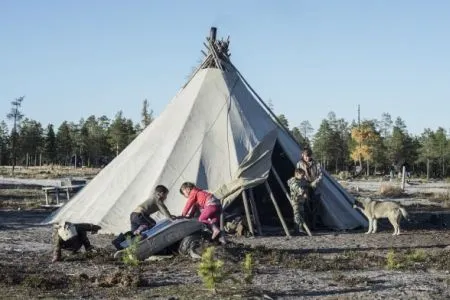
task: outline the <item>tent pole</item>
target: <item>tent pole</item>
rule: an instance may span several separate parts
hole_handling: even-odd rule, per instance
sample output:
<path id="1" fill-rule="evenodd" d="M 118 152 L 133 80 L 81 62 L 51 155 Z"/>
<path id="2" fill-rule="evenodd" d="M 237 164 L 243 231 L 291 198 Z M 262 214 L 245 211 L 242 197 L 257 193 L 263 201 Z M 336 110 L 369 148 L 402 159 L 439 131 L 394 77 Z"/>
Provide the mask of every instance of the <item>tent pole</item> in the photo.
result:
<path id="1" fill-rule="evenodd" d="M 224 215 L 223 210 L 220 215 L 220 229 L 223 233 L 224 229 Z"/>
<path id="2" fill-rule="evenodd" d="M 284 132 L 288 134 L 289 137 L 299 146 L 303 149 L 303 148 L 299 143 L 294 137 L 292 133 L 287 129 L 275 114 L 268 106 L 255 90 L 254 90 L 237 68 L 230 62 L 230 63 L 232 67 L 236 72 L 248 88 L 256 97 L 263 106 L 275 120 L 277 124 Z"/>
<path id="3" fill-rule="evenodd" d="M 277 122 L 279 127 L 286 133 L 290 136 L 293 141 L 303 150 L 303 147 L 294 137 L 292 133 L 281 123 L 279 119 L 263 100 L 251 86 L 237 68 L 230 61 L 229 63 L 252 93 L 253 93 L 262 105 Z M 348 195 L 344 189 L 338 185 L 332 177 L 324 170 L 322 170 L 324 177 L 328 179 L 328 181 L 332 183 L 340 193 L 350 206 L 352 206 L 354 202 L 352 196 Z"/>
<path id="4" fill-rule="evenodd" d="M 250 205 L 255 222 L 258 233 L 261 236 L 263 236 L 262 228 L 258 213 L 254 197 L 253 189 L 251 188 L 249 189 L 250 193 Z"/>
<path id="5" fill-rule="evenodd" d="M 244 205 L 244 207 L 246 215 L 248 225 L 250 232 L 252 235 L 252 236 L 256 235 L 254 233 L 254 229 L 252 220 L 250 216 L 250 214 L 248 200 L 245 189 L 244 191 L 243 189 L 242 194 L 242 198 Z"/>
<path id="6" fill-rule="evenodd" d="M 267 190 L 273 203 L 279 218 L 285 232 L 288 237 L 290 237 L 291 236 L 288 229 L 279 207 L 274 196 L 270 187 L 267 181 L 264 182 L 264 183 Z"/>
<path id="7" fill-rule="evenodd" d="M 277 180 L 282 189 L 286 196 L 289 201 L 291 202 L 291 200 L 290 196 L 281 179 L 279 175 L 273 166 L 272 165 L 271 169 Z M 309 236 L 313 236 L 312 235 L 309 228 L 303 219 L 302 225 L 305 230 Z"/>

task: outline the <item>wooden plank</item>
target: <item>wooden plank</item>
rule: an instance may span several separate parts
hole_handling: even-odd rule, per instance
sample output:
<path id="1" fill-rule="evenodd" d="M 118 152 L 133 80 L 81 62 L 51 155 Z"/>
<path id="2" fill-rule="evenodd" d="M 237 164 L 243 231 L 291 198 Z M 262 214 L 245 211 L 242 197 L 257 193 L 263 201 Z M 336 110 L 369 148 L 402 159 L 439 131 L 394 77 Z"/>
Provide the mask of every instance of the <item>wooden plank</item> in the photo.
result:
<path id="1" fill-rule="evenodd" d="M 279 175 L 273 166 L 272 167 L 271 169 L 276 178 L 276 179 L 281 187 L 286 196 L 289 201 L 291 201 L 291 199 L 289 193 L 285 187 Z M 302 220 L 303 227 L 309 236 L 312 236 L 311 232 L 309 228 L 304 220 Z"/>
<path id="2" fill-rule="evenodd" d="M 264 182 L 265 186 L 269 194 L 274 206 L 281 223 L 285 232 L 286 236 L 291 237 L 283 216 L 280 209 L 278 205 L 271 189 L 267 181 Z"/>
<path id="3" fill-rule="evenodd" d="M 243 192 L 242 190 L 242 197 L 244 205 L 245 212 L 246 214 L 247 221 L 249 228 L 250 232 L 254 237 L 254 229 L 252 220 L 250 216 L 250 214 L 248 200 L 245 189 Z"/>
<path id="4" fill-rule="evenodd" d="M 261 236 L 263 236 L 263 233 L 261 224 L 254 196 L 253 190 L 251 187 L 250 192 L 250 205 L 252 212 L 258 233 Z"/>

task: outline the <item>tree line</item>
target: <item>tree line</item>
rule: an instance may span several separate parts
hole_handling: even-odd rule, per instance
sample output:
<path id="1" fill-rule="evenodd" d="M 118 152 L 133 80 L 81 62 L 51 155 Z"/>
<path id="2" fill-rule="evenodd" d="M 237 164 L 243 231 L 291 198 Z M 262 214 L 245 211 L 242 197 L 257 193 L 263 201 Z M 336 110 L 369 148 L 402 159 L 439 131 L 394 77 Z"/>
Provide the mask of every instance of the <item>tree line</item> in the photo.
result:
<path id="1" fill-rule="evenodd" d="M 401 117 L 394 118 L 388 113 L 383 113 L 380 119 L 373 119 L 348 122 L 342 118 L 338 118 L 334 112 L 330 112 L 326 118 L 322 120 L 316 132 L 312 135 L 313 129 L 309 121 L 304 121 L 298 126 L 290 129 L 291 133 L 300 144 L 307 145 L 312 148 L 315 157 L 325 169 L 336 174 L 342 171 L 356 172 L 360 170 L 367 175 L 375 175 L 388 174 L 392 172 L 399 173 L 404 165 L 407 171 L 414 175 L 436 178 L 446 178 L 448 173 L 450 157 L 450 140 L 447 132 L 442 126 L 434 130 L 427 128 L 419 135 L 410 134 L 404 121 Z M 289 130 L 289 123 L 284 115 L 280 115 L 279 120 Z"/>
<path id="2" fill-rule="evenodd" d="M 392 171 L 399 172 L 406 165 L 407 171 L 419 176 L 434 177 L 447 177 L 450 157 L 450 141 L 446 131 L 442 126 L 434 130 L 427 128 L 419 135 L 410 134 L 404 121 L 399 116 L 394 120 L 389 113 L 383 113 L 380 119 L 363 120 L 359 123 L 339 118 L 331 111 L 326 118 L 322 120 L 319 127 L 315 132 L 308 120 L 303 121 L 300 125 L 290 128 L 289 123 L 284 115 L 279 115 L 278 119 L 292 134 L 299 143 L 311 147 L 315 157 L 327 171 L 334 172 L 362 170 L 366 175 L 381 174 L 388 174 Z M 153 113 L 147 100 L 143 101 L 140 122 L 135 124 L 131 119 L 124 117 L 122 111 L 118 112 L 113 119 L 103 116 L 97 117 L 92 115 L 77 122 L 64 122 L 56 129 L 52 123 L 44 126 L 38 121 L 26 117 L 22 111 L 24 97 L 20 97 L 11 102 L 11 111 L 6 116 L 11 126 L 9 130 L 6 120 L 0 121 L 0 165 L 15 165 L 29 166 L 52 165 L 99 167 L 105 166 L 126 147 L 141 132 L 153 121 Z"/>
<path id="3" fill-rule="evenodd" d="M 121 152 L 141 131 L 153 121 L 153 111 L 149 109 L 149 102 L 144 99 L 141 114 L 141 123 L 134 124 L 132 120 L 124 117 L 122 111 L 118 112 L 112 120 L 104 116 L 97 117 L 92 115 L 77 122 L 69 122 L 65 121 L 56 129 L 52 123 L 44 126 L 38 121 L 26 117 L 22 112 L 23 96 L 11 102 L 11 111 L 7 115 L 7 119 L 13 124 L 10 131 L 5 121 L 0 121 L 0 165 L 13 165 L 13 173 L 15 165 L 28 166 L 51 165 L 101 167 L 105 165 Z"/>

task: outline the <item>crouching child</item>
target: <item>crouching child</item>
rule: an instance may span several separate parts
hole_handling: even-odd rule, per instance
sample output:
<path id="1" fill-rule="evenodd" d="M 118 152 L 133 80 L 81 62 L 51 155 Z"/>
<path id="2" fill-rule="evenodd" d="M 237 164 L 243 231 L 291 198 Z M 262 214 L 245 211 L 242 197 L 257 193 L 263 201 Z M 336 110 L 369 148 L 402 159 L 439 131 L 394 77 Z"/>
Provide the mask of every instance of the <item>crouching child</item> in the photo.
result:
<path id="1" fill-rule="evenodd" d="M 94 247 L 91 244 L 87 236 L 87 232 L 91 232 L 92 234 L 96 234 L 101 228 L 100 226 L 87 223 L 78 223 L 63 222 L 54 225 L 53 230 L 53 254 L 52 263 L 56 262 L 61 260 L 61 255 L 62 249 L 70 251 L 74 253 L 78 252 L 83 245 L 86 252 L 94 251 Z"/>
<path id="2" fill-rule="evenodd" d="M 168 209 L 164 203 L 168 195 L 169 191 L 166 187 L 162 185 L 158 185 L 155 189 L 153 194 L 145 201 L 136 207 L 133 211 L 130 216 L 131 232 L 136 235 L 140 234 L 143 231 L 151 228 L 155 226 L 156 222 L 150 215 L 159 211 L 166 217 L 170 219 L 174 219 L 175 217 L 171 215 Z"/>
<path id="3" fill-rule="evenodd" d="M 180 192 L 183 196 L 187 198 L 187 201 L 184 208 L 182 212 L 182 216 L 185 217 L 192 216 L 195 207 L 199 208 L 201 212 L 198 220 L 203 223 L 211 227 L 212 233 L 212 238 L 214 241 L 218 236 L 220 244 L 226 244 L 226 241 L 222 233 L 219 228 L 219 223 L 220 217 L 222 210 L 222 206 L 219 199 L 218 199 L 212 194 L 206 191 L 200 189 L 190 182 L 184 182 L 180 188 Z"/>

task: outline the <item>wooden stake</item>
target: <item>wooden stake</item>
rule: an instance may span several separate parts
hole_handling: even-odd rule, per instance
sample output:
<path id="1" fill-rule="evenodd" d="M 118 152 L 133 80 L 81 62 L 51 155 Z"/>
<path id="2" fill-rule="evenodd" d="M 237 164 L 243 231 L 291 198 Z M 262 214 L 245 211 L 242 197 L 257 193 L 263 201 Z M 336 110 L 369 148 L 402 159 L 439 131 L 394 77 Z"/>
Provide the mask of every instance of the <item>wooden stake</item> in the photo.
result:
<path id="1" fill-rule="evenodd" d="M 242 190 L 242 198 L 246 215 L 247 221 L 249 228 L 250 232 L 254 237 L 254 229 L 252 220 L 250 216 L 250 214 L 248 200 L 245 189 L 243 192 Z"/>
<path id="2" fill-rule="evenodd" d="M 250 190 L 250 205 L 255 222 L 258 233 L 261 236 L 263 236 L 263 233 L 261 224 L 259 216 L 257 209 L 253 191 L 252 187 Z"/>
<path id="3" fill-rule="evenodd" d="M 406 169 L 404 165 L 402 168 L 402 172 L 401 187 L 402 191 L 405 191 L 405 177 Z"/>
<path id="4" fill-rule="evenodd" d="M 283 217 L 280 209 L 278 205 L 270 187 L 267 181 L 264 182 L 265 186 L 269 194 L 274 206 L 279 218 L 285 232 L 288 237 L 292 237 L 291 236 L 287 227 L 285 221 Z"/>
<path id="5" fill-rule="evenodd" d="M 211 39 L 214 43 L 216 41 L 216 37 L 217 29 L 216 27 L 211 27 L 210 30 L 210 41 Z"/>
<path id="6" fill-rule="evenodd" d="M 291 201 L 291 200 L 290 196 L 281 179 L 279 175 L 273 166 L 272 167 L 271 169 L 277 180 L 282 189 L 286 196 L 289 201 Z M 303 223 L 303 227 L 309 236 L 313 236 L 312 235 L 309 228 L 303 219 L 302 225 Z"/>
<path id="7" fill-rule="evenodd" d="M 224 217 L 223 210 L 220 215 L 220 230 L 223 231 L 224 231 Z"/>

